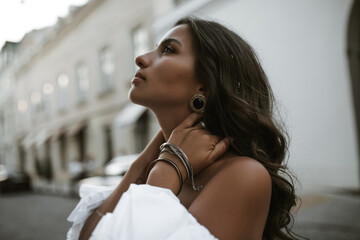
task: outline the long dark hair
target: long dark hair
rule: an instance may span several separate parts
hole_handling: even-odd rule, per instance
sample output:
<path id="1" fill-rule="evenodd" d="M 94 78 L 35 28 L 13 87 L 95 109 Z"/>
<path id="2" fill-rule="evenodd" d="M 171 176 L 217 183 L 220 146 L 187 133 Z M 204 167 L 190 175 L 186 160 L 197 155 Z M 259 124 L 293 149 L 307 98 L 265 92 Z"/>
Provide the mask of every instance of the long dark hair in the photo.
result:
<path id="1" fill-rule="evenodd" d="M 263 234 L 263 239 L 296 239 L 291 231 L 292 215 L 290 210 L 296 203 L 296 198 L 293 181 L 284 162 L 287 155 L 288 145 L 288 136 L 281 125 L 275 120 L 274 111 L 274 96 L 266 76 L 252 47 L 237 34 L 217 22 L 204 20 L 194 17 L 186 17 L 178 21 L 175 25 L 189 24 L 193 40 L 193 48 L 196 58 L 195 69 L 197 75 L 206 87 L 207 97 L 207 102 L 204 115 L 204 120 L 207 127 L 212 133 L 224 137 L 230 136 L 235 139 L 229 149 L 240 155 L 250 157 L 262 163 L 269 173 L 272 180 L 272 191 L 271 202 L 266 224 Z"/>

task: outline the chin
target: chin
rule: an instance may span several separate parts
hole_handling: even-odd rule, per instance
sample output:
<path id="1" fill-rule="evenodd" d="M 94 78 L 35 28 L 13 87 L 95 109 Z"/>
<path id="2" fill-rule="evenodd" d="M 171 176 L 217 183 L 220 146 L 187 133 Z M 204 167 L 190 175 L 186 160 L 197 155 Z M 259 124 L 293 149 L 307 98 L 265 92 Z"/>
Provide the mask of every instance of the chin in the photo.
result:
<path id="1" fill-rule="evenodd" d="M 133 90 L 133 87 L 129 90 L 128 95 L 128 99 L 133 103 L 137 104 L 136 98 L 137 99 Z"/>
<path id="2" fill-rule="evenodd" d="M 129 100 L 133 102 L 137 97 L 136 96 L 137 92 L 134 86 L 132 84 L 131 87 L 128 92 L 128 98 L 131 99 Z"/>
<path id="3" fill-rule="evenodd" d="M 141 105 L 145 107 L 147 106 L 144 104 L 144 100 L 140 97 L 142 96 L 137 96 L 139 95 L 135 93 L 137 92 L 133 89 L 133 87 L 129 90 L 128 95 L 128 97 L 130 101 L 131 102 L 135 104 Z"/>

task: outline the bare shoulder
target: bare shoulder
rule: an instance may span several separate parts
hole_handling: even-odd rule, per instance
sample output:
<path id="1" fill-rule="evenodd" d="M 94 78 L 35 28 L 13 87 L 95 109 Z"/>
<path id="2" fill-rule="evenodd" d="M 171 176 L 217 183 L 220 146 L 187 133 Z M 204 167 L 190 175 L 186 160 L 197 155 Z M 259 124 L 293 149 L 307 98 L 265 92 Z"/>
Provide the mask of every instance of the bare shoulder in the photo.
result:
<path id="1" fill-rule="evenodd" d="M 223 166 L 218 172 L 215 181 L 226 182 L 231 182 L 234 187 L 238 186 L 243 188 L 235 188 L 240 190 L 245 189 L 249 190 L 248 188 L 252 189 L 257 188 L 262 188 L 262 190 L 271 190 L 271 179 L 269 174 L 265 167 L 261 163 L 254 159 L 247 157 L 234 156 L 223 160 L 225 161 Z"/>
<path id="2" fill-rule="evenodd" d="M 205 226 L 217 237 L 221 239 L 261 239 L 262 233 L 265 225 L 270 204 L 271 194 L 271 179 L 269 173 L 262 164 L 255 160 L 247 157 L 231 156 L 221 159 L 224 162 L 217 172 L 205 186 L 202 191 L 190 206 L 189 211 L 196 217 L 199 222 Z"/>
<path id="3" fill-rule="evenodd" d="M 268 201 L 270 201 L 271 195 L 271 178 L 269 173 L 265 167 L 261 163 L 254 159 L 248 157 L 233 156 L 223 159 L 224 163 L 217 173 L 208 183 L 209 192 L 214 191 L 225 194 L 231 187 L 232 196 L 235 200 L 247 201 L 255 203 L 258 199 L 260 204 L 264 204 Z"/>

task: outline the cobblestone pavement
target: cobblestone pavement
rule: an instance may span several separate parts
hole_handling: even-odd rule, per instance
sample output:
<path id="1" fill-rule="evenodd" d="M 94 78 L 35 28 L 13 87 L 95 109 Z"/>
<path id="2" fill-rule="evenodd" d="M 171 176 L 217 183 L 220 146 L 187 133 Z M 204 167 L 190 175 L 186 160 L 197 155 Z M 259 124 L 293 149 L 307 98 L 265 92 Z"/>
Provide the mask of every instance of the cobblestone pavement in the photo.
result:
<path id="1" fill-rule="evenodd" d="M 71 224 L 65 220 L 78 202 L 77 198 L 64 197 L 34 193 L 20 193 L 14 194 L 0 195 L 0 240 L 56 240 L 65 239 L 66 233 Z M 344 193 L 337 194 L 310 194 L 302 196 L 302 206 L 295 216 L 295 222 L 294 231 L 312 240 L 360 240 L 360 195 Z"/>
<path id="2" fill-rule="evenodd" d="M 73 198 L 63 197 L 48 195 L 29 193 L 0 194 L 0 239 L 5 240 L 64 240 L 66 237 L 66 233 L 71 225 L 66 219 L 74 207 L 75 207 L 79 199 Z"/>

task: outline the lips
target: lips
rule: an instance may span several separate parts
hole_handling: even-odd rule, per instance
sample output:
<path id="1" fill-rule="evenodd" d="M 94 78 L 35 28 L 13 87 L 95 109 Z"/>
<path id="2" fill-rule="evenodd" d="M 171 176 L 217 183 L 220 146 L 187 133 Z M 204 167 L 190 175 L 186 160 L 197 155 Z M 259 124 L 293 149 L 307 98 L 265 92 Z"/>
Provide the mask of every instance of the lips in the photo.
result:
<path id="1" fill-rule="evenodd" d="M 139 78 L 145 81 L 146 79 L 144 75 L 139 72 L 138 71 L 135 75 L 135 78 Z"/>

